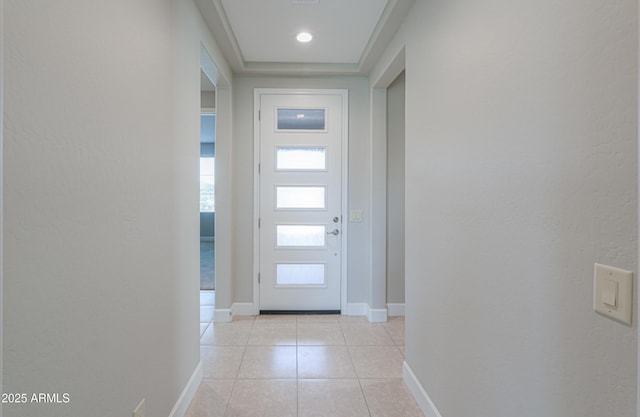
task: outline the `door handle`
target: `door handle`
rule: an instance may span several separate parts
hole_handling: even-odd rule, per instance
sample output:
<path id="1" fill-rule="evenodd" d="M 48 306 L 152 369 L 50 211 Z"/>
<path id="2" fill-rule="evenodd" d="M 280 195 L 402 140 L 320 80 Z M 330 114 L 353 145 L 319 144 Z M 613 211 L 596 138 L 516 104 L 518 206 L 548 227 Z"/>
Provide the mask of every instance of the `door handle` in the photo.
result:
<path id="1" fill-rule="evenodd" d="M 325 233 L 328 235 L 332 235 L 336 236 L 340 233 L 338 229 L 334 229 L 333 231 Z"/>

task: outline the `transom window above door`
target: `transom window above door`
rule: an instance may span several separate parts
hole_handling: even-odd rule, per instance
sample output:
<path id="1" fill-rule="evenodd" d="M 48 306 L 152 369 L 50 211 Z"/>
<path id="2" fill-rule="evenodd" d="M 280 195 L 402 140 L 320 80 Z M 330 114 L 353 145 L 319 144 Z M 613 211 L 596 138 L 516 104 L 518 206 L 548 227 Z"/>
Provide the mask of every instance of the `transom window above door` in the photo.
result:
<path id="1" fill-rule="evenodd" d="M 277 131 L 326 131 L 326 116 L 327 110 L 323 108 L 316 109 L 314 108 L 309 109 L 283 108 L 276 108 L 276 121 Z"/>

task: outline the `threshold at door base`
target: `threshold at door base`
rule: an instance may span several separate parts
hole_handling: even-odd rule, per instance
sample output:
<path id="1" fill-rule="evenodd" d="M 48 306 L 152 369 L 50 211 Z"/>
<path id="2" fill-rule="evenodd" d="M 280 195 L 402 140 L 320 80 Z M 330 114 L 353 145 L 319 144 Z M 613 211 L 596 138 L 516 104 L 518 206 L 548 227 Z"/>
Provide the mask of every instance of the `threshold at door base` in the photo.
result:
<path id="1" fill-rule="evenodd" d="M 341 314 L 341 310 L 260 310 L 260 315 L 337 315 Z"/>

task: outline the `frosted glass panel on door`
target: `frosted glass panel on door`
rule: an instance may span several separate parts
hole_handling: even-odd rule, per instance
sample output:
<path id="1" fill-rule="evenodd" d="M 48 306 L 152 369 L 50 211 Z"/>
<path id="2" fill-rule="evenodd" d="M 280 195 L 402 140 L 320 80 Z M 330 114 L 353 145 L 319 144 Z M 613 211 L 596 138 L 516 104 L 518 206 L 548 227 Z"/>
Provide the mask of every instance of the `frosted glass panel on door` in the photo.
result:
<path id="1" fill-rule="evenodd" d="M 323 247 L 325 244 L 325 236 L 326 238 L 325 226 L 311 225 L 277 225 L 277 246 L 314 247 Z"/>
<path id="2" fill-rule="evenodd" d="M 276 170 L 326 170 L 326 148 L 322 147 L 278 147 L 276 154 Z"/>
<path id="3" fill-rule="evenodd" d="M 276 269 L 276 285 L 325 285 L 325 264 L 277 264 Z"/>
<path id="4" fill-rule="evenodd" d="M 325 109 L 287 109 L 279 108 L 277 111 L 277 130 L 325 130 Z"/>
<path id="5" fill-rule="evenodd" d="M 276 189 L 276 209 L 324 209 L 326 206 L 325 201 L 326 187 L 308 186 L 278 186 Z"/>

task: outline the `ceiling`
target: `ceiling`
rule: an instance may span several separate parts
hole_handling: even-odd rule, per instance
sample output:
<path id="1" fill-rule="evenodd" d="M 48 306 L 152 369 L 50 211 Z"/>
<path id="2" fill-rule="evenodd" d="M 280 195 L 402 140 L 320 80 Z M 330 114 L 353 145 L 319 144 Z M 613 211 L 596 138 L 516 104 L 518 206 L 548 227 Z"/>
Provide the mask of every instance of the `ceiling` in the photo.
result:
<path id="1" fill-rule="evenodd" d="M 195 0 L 205 20 L 227 61 L 235 73 L 260 74 L 306 75 L 317 74 L 364 75 L 370 71 L 397 30 L 414 0 Z M 312 41 L 305 44 L 297 42 L 295 38 L 301 30 L 313 34 Z"/>

